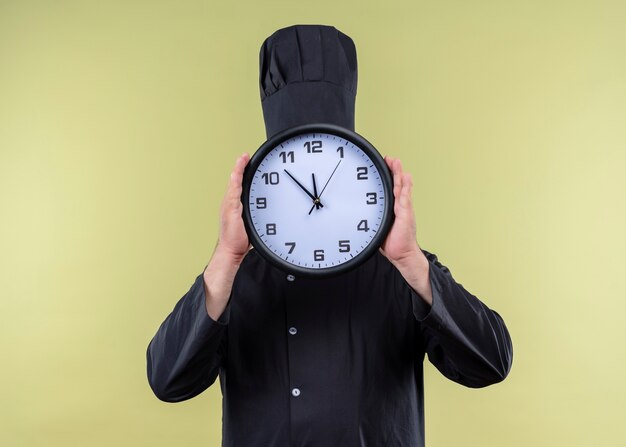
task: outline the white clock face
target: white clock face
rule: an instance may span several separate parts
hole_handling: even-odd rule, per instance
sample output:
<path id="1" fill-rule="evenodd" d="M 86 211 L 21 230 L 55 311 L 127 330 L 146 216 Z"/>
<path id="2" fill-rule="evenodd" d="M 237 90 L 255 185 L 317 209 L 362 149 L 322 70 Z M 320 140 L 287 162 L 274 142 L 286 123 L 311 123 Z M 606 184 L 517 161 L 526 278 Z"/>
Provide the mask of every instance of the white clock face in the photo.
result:
<path id="1" fill-rule="evenodd" d="M 386 198 L 382 179 L 376 166 L 369 156 L 356 145 L 341 137 L 325 133 L 301 134 L 285 141 L 269 151 L 254 173 L 250 184 L 249 205 L 251 222 L 259 237 L 268 249 L 283 260 L 295 266 L 310 269 L 324 269 L 338 266 L 354 258 L 367 247 L 380 229 L 383 222 Z"/>

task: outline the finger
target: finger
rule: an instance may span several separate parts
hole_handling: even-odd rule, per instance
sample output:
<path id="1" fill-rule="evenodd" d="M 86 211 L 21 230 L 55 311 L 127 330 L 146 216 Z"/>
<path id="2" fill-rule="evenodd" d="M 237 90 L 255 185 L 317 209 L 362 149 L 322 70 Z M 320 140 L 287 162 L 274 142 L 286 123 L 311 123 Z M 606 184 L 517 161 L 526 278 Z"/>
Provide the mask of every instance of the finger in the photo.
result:
<path id="1" fill-rule="evenodd" d="M 402 164 L 400 159 L 395 159 L 394 165 L 397 173 L 401 175 L 403 172 Z"/>
<path id="2" fill-rule="evenodd" d="M 392 160 L 394 159 L 389 156 L 385 156 L 384 159 L 385 162 L 390 170 L 392 169 Z"/>
<path id="3" fill-rule="evenodd" d="M 390 170 L 392 175 L 393 187 L 393 192 L 394 198 L 397 198 L 400 193 L 401 186 L 402 180 L 398 173 L 396 165 L 396 159 L 389 156 L 385 156 L 385 161 Z"/>
<path id="4" fill-rule="evenodd" d="M 236 163 L 237 170 L 238 169 L 240 169 L 242 173 L 250 159 L 250 157 L 248 153 L 243 153 L 238 159 Z"/>
<path id="5" fill-rule="evenodd" d="M 235 166 L 233 170 L 235 172 L 239 175 L 243 175 L 244 170 L 246 165 L 249 160 L 249 156 L 247 153 L 243 153 L 236 161 Z"/>
<path id="6" fill-rule="evenodd" d="M 412 186 L 413 184 L 411 175 L 408 173 L 403 173 L 402 176 L 403 177 L 402 188 L 400 195 L 400 201 L 399 199 L 400 205 L 404 208 L 409 209 L 411 206 L 411 198 Z"/>
<path id="7" fill-rule="evenodd" d="M 226 196 L 230 206 L 235 206 L 239 205 L 242 188 L 243 173 L 246 165 L 249 160 L 249 154 L 243 154 L 236 160 L 235 165 L 232 172 L 231 172 Z"/>
<path id="8" fill-rule="evenodd" d="M 394 186 L 393 184 L 393 189 L 394 199 L 398 199 L 401 190 L 402 184 L 402 178 L 401 171 L 398 170 L 398 165 L 399 159 L 391 159 L 391 167 L 393 178 Z"/>

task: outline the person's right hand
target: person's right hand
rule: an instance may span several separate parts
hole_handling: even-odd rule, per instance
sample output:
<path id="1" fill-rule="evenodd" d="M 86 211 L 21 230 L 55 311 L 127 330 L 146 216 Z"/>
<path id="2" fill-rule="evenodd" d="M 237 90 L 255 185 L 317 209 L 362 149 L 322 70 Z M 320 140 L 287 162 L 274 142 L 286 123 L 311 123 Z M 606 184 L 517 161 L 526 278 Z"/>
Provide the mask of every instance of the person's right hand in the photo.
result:
<path id="1" fill-rule="evenodd" d="M 246 166 L 250 158 L 249 154 L 245 153 L 236 160 L 235 165 L 231 173 L 227 190 L 222 202 L 220 210 L 220 230 L 218 242 L 216 249 L 222 256 L 226 256 L 236 263 L 242 262 L 241 261 L 249 249 L 250 245 L 244 225 L 242 217 L 242 213 L 243 207 L 241 201 L 243 173 Z"/>

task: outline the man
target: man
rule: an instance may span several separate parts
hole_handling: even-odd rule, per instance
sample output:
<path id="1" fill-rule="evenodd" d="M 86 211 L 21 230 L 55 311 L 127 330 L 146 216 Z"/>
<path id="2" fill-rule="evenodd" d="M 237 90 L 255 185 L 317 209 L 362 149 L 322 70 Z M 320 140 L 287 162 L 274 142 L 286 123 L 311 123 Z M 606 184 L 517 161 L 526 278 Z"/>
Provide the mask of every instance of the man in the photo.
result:
<path id="1" fill-rule="evenodd" d="M 222 204 L 219 240 L 211 260 L 160 327 L 147 349 L 148 380 L 157 398 L 170 403 L 192 398 L 211 386 L 219 374 L 223 400 L 223 446 L 424 446 L 423 380 L 424 354 L 447 378 L 469 387 L 482 387 L 502 381 L 511 369 L 512 343 L 502 318 L 454 280 L 448 268 L 439 262 L 436 255 L 421 249 L 416 241 L 414 213 L 411 200 L 412 181 L 397 158 L 384 157 L 394 177 L 395 221 L 379 252 L 356 269 L 329 279 L 310 279 L 290 276 L 274 267 L 251 249 L 242 221 L 241 182 L 248 155 L 238 157 Z M 357 79 L 356 51 L 352 39 L 332 27 L 303 25 L 280 29 L 267 39 L 261 48 L 260 87 L 267 137 L 289 127 L 310 122 L 327 122 L 354 129 L 354 107 Z"/>

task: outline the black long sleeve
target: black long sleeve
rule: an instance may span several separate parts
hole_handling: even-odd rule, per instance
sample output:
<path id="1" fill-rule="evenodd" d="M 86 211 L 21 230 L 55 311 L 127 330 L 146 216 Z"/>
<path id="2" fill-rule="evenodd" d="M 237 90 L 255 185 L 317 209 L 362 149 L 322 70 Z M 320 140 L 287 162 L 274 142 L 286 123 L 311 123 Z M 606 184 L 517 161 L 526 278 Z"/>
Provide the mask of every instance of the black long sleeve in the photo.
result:
<path id="1" fill-rule="evenodd" d="M 173 310 L 163 322 L 149 344 L 147 351 L 147 373 L 149 383 L 155 395 L 161 400 L 168 402 L 177 402 L 189 399 L 199 394 L 214 383 L 224 356 L 227 335 L 226 330 L 230 314 L 230 303 L 217 321 L 213 320 L 206 311 L 204 281 L 201 273 L 186 294 L 178 301 Z"/>
<path id="2" fill-rule="evenodd" d="M 502 381 L 509 373 L 512 363 L 513 351 L 510 335 L 503 320 L 499 314 L 488 307 L 475 296 L 454 280 L 449 269 L 439 261 L 436 255 L 422 250 L 429 262 L 432 294 L 432 306 L 428 305 L 418 294 L 405 283 L 413 303 L 413 310 L 416 320 L 419 324 L 423 347 L 431 363 L 448 378 L 467 387 L 477 388 L 486 386 Z"/>

